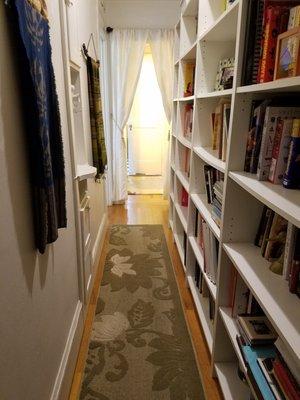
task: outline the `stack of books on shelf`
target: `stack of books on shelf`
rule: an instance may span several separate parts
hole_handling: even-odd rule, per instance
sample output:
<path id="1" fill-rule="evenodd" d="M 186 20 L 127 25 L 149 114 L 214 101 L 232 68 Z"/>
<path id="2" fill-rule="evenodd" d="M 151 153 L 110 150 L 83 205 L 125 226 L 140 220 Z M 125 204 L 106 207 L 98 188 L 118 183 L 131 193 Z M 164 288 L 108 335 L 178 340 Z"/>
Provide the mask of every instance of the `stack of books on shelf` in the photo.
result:
<path id="1" fill-rule="evenodd" d="M 261 253 L 264 258 L 270 262 L 270 270 L 275 273 L 283 276 L 283 278 L 287 280 L 290 292 L 300 296 L 300 230 L 269 208 L 265 206 L 263 210 L 259 226 L 255 240 L 255 245 L 261 248 Z"/>
<path id="2" fill-rule="evenodd" d="M 276 100 L 265 100 L 261 102 L 253 101 L 252 106 L 245 156 L 244 171 L 256 174 L 258 180 L 265 181 L 267 180 L 275 184 L 282 184 L 287 188 L 296 188 L 300 187 L 300 170 L 299 166 L 300 144 L 300 107 L 288 106 L 280 106 L 272 105 Z M 284 100 L 277 100 L 276 103 L 280 103 Z"/>
<path id="3" fill-rule="evenodd" d="M 246 316 L 238 316 L 237 323 L 240 334 L 237 339 L 240 350 L 245 363 L 247 377 L 258 399 L 279 400 L 300 400 L 300 390 L 299 385 L 300 369 L 285 348 L 282 341 L 277 336 L 266 316 Z"/>
<path id="4" fill-rule="evenodd" d="M 196 286 L 199 290 L 199 292 L 204 298 L 208 298 L 209 302 L 209 317 L 212 323 L 214 322 L 215 308 L 215 302 L 208 288 L 204 278 L 203 273 L 197 261 L 195 261 L 195 268 L 194 279 Z"/>
<path id="5" fill-rule="evenodd" d="M 295 76 L 299 74 L 299 29 L 300 25 L 299 6 L 300 2 L 295 0 L 249 0 L 247 18 L 243 69 L 242 74 L 242 85 L 248 85 L 272 81 L 274 79 L 291 76 Z M 283 57 L 285 50 L 293 49 Z"/>
<path id="6" fill-rule="evenodd" d="M 211 213 L 212 217 L 219 227 L 221 225 L 222 211 L 222 207 L 224 184 L 224 174 L 211 166 L 207 165 L 204 165 L 204 172 L 206 187 L 207 202 L 212 205 L 211 209 Z"/>
<path id="7" fill-rule="evenodd" d="M 186 62 L 183 67 L 184 87 L 184 94 L 183 92 L 184 97 L 189 97 L 194 95 L 195 77 L 195 66 L 196 68 L 195 62 Z"/>
<path id="8" fill-rule="evenodd" d="M 226 162 L 227 145 L 229 128 L 230 112 L 230 101 L 227 99 L 221 99 L 218 104 L 216 108 L 214 114 L 213 112 L 211 116 L 212 130 L 212 142 L 211 144 L 212 150 L 216 150 L 218 158 Z"/>
<path id="9" fill-rule="evenodd" d="M 183 135 L 187 140 L 191 141 L 192 136 L 193 122 L 193 108 L 194 108 L 193 104 L 187 104 L 184 106 L 183 123 Z"/>
<path id="10" fill-rule="evenodd" d="M 217 279 L 218 261 L 219 243 L 213 234 L 208 225 L 201 215 L 198 211 L 196 211 L 195 230 L 195 237 L 199 246 L 202 251 L 203 256 L 204 260 L 204 271 L 212 283 L 216 284 Z"/>

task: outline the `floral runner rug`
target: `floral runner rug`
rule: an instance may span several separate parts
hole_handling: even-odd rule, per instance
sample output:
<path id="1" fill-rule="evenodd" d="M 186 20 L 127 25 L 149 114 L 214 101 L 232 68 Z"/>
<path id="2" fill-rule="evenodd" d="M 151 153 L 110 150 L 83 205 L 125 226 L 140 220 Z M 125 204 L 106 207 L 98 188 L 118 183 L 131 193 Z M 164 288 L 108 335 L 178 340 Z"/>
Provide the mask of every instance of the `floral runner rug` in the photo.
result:
<path id="1" fill-rule="evenodd" d="M 114 225 L 111 229 L 108 252 L 95 316 L 93 324 L 80 398 L 82 400 L 205 400 L 204 393 L 178 290 L 162 226 L 158 225 Z"/>

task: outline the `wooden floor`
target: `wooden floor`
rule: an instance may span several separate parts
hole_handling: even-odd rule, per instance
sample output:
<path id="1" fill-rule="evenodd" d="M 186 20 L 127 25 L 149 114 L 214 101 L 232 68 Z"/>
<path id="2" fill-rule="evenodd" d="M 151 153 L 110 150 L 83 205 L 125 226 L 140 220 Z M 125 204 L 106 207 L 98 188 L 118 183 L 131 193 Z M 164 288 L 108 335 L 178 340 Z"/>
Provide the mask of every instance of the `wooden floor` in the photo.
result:
<path id="1" fill-rule="evenodd" d="M 141 195 L 137 196 L 129 196 L 126 205 L 116 205 L 108 208 L 108 224 L 163 224 L 168 246 L 180 291 L 186 317 L 193 340 L 203 380 L 204 388 L 206 394 L 207 400 L 215 400 L 222 399 L 221 391 L 216 380 L 210 377 L 210 355 L 206 345 L 203 332 L 200 325 L 189 289 L 186 286 L 184 273 L 181 264 L 180 258 L 175 245 L 173 242 L 172 233 L 168 226 L 168 202 L 162 199 L 162 196 L 156 195 Z M 88 311 L 81 345 L 71 390 L 69 400 L 73 400 L 78 399 L 88 348 L 90 332 L 92 326 L 99 289 L 107 249 L 108 237 L 108 232 L 107 230 L 103 251 L 101 257 Z"/>

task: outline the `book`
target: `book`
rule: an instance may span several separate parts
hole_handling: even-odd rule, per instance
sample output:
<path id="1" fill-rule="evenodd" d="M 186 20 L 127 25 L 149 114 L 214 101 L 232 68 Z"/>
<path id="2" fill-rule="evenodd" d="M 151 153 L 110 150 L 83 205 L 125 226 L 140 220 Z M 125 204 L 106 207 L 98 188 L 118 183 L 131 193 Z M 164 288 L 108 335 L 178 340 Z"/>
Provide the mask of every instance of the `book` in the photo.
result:
<path id="1" fill-rule="evenodd" d="M 277 121 L 278 117 L 285 118 L 292 116 L 295 111 L 293 107 L 282 107 L 268 106 L 266 109 L 263 128 L 261 144 L 260 152 L 258 162 L 257 172 L 257 176 L 258 180 L 264 181 L 268 179 L 272 157 L 273 147 L 276 128 Z"/>
<path id="2" fill-rule="evenodd" d="M 277 120 L 277 123 L 275 135 L 270 168 L 268 180 L 274 184 L 278 184 L 282 183 L 283 177 L 286 170 L 287 163 L 289 151 L 289 147 L 291 139 L 293 120 L 291 119 L 282 119 L 280 116 Z"/>
<path id="3" fill-rule="evenodd" d="M 290 292 L 296 294 L 300 297 L 300 284 L 299 280 L 300 276 L 300 229 L 297 229 L 296 237 L 295 242 L 295 248 L 292 262 L 290 271 L 289 282 L 289 288 Z"/>
<path id="4" fill-rule="evenodd" d="M 259 357 L 257 360 L 259 367 L 260 367 L 263 374 L 276 400 L 284 400 L 281 390 L 279 389 L 277 384 L 276 379 L 274 376 L 274 372 L 273 365 L 274 358 L 263 358 Z"/>
<path id="5" fill-rule="evenodd" d="M 184 64 L 184 97 L 194 96 L 194 91 L 195 71 L 195 63 L 192 63 L 188 62 Z"/>
<path id="6" fill-rule="evenodd" d="M 223 124 L 222 141 L 222 145 L 219 150 L 219 158 L 223 160 L 221 161 L 226 161 L 227 147 L 229 132 L 230 114 L 231 106 L 229 103 L 225 103 L 223 107 Z"/>
<path id="7" fill-rule="evenodd" d="M 290 222 L 288 222 L 288 223 L 285 248 L 284 255 L 283 271 L 283 275 L 284 279 L 289 280 L 290 272 L 293 258 L 294 254 L 296 238 L 297 228 Z"/>
<path id="8" fill-rule="evenodd" d="M 250 164 L 250 172 L 252 173 L 256 173 L 257 171 L 259 157 L 261 146 L 262 135 L 265 113 L 267 105 L 271 102 L 268 100 L 264 100 L 259 106 L 255 108 L 253 115 L 253 119 L 255 124 L 255 128 L 253 140 Z"/>
<path id="9" fill-rule="evenodd" d="M 188 207 L 188 192 L 184 189 L 186 188 L 182 187 L 181 198 L 181 206 L 186 207 Z"/>
<path id="10" fill-rule="evenodd" d="M 261 247 L 263 242 L 264 233 L 266 228 L 267 220 L 267 213 L 268 207 L 264 205 L 262 213 L 258 230 L 256 234 L 254 244 L 259 247 Z"/>
<path id="11" fill-rule="evenodd" d="M 183 125 L 183 135 L 186 139 L 190 141 L 192 136 L 193 118 L 193 104 L 186 104 L 184 107 L 184 111 L 183 120 L 184 124 Z"/>
<path id="12" fill-rule="evenodd" d="M 269 209 L 266 212 L 266 226 L 265 231 L 263 237 L 261 248 L 261 253 L 263 257 L 264 257 L 268 239 L 273 220 L 275 214 L 273 210 Z"/>
<path id="13" fill-rule="evenodd" d="M 287 226 L 288 223 L 286 219 L 275 213 L 270 230 L 269 237 L 267 240 L 267 244 L 264 256 L 268 261 L 273 261 L 279 258 L 283 254 L 285 245 Z"/>
<path id="14" fill-rule="evenodd" d="M 254 53 L 255 39 L 256 23 L 255 25 L 256 20 L 258 1 L 256 0 L 249 0 L 248 3 L 246 27 L 245 38 L 245 43 L 243 59 L 242 75 L 241 79 L 242 85 L 248 85 L 252 84 L 253 57 Z"/>
<path id="15" fill-rule="evenodd" d="M 185 148 L 184 161 L 184 171 L 187 175 L 189 178 L 190 174 L 190 150 L 189 148 Z"/>
<path id="16" fill-rule="evenodd" d="M 259 345 L 268 343 L 272 343 L 277 339 L 277 335 L 272 326 L 268 320 L 266 316 L 250 316 L 238 315 L 237 320 L 243 332 L 246 336 L 248 340 L 251 345 Z"/>
<path id="17" fill-rule="evenodd" d="M 286 365 L 284 361 L 281 357 L 277 356 L 273 363 L 274 374 L 277 381 L 282 391 L 286 396 L 287 399 L 296 400 L 300 400 L 300 389 L 298 384 Z"/>
<path id="18" fill-rule="evenodd" d="M 270 387 L 261 370 L 257 361 L 258 358 L 273 358 L 277 355 L 274 346 L 271 345 L 267 346 L 255 346 L 255 347 L 248 345 L 242 345 L 241 348 L 245 359 L 246 365 L 249 369 L 255 382 L 255 385 L 259 391 L 261 398 L 271 400 L 276 400 Z"/>
<path id="19" fill-rule="evenodd" d="M 231 316 L 236 318 L 238 314 L 244 314 L 247 310 L 248 301 L 249 295 L 249 290 L 247 286 L 244 282 L 243 280 L 237 272 L 235 276 L 233 292 L 233 296 L 231 308 Z"/>
<path id="20" fill-rule="evenodd" d="M 257 83 L 262 83 L 272 81 L 274 77 L 275 58 L 276 52 L 277 38 L 280 33 L 284 32 L 287 28 L 289 11 L 281 6 L 268 6 L 265 12 L 264 20 L 263 37 L 263 42 L 262 55 L 260 61 L 259 74 L 257 79 Z M 285 20 L 285 23 L 282 21 Z"/>
<path id="21" fill-rule="evenodd" d="M 216 284 L 217 279 L 218 259 L 218 249 L 219 243 L 210 230 L 210 267 L 208 272 L 208 276 L 212 283 Z"/>
<path id="22" fill-rule="evenodd" d="M 293 354 L 292 355 L 283 342 L 283 340 L 279 337 L 278 337 L 274 344 L 277 350 L 277 354 L 279 354 L 282 358 L 293 376 L 294 376 L 297 382 L 300 382 L 300 366 L 298 362 L 296 360 Z"/>
<path id="23" fill-rule="evenodd" d="M 294 119 L 293 121 L 292 134 L 291 138 L 288 158 L 286 170 L 283 179 L 282 183 L 284 187 L 289 189 L 296 188 L 300 188 L 300 119 Z"/>

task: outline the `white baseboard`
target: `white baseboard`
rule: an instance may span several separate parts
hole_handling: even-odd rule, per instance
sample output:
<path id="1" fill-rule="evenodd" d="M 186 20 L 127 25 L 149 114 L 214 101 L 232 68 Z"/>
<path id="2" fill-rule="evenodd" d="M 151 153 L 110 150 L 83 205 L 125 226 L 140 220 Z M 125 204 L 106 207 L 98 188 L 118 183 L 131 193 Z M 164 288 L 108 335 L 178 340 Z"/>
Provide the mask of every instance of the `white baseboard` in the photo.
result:
<path id="1" fill-rule="evenodd" d="M 98 266 L 98 264 L 105 237 L 105 230 L 107 222 L 107 214 L 106 212 L 103 216 L 101 223 L 99 227 L 97 235 L 92 251 L 92 261 L 93 269 Z"/>
<path id="2" fill-rule="evenodd" d="M 73 378 L 73 374 L 77 357 L 81 339 L 83 330 L 83 320 L 81 316 L 82 309 L 82 305 L 81 301 L 78 301 L 75 311 L 70 329 L 61 361 L 55 382 L 51 396 L 49 400 L 66 400 L 68 397 L 71 383 Z"/>

